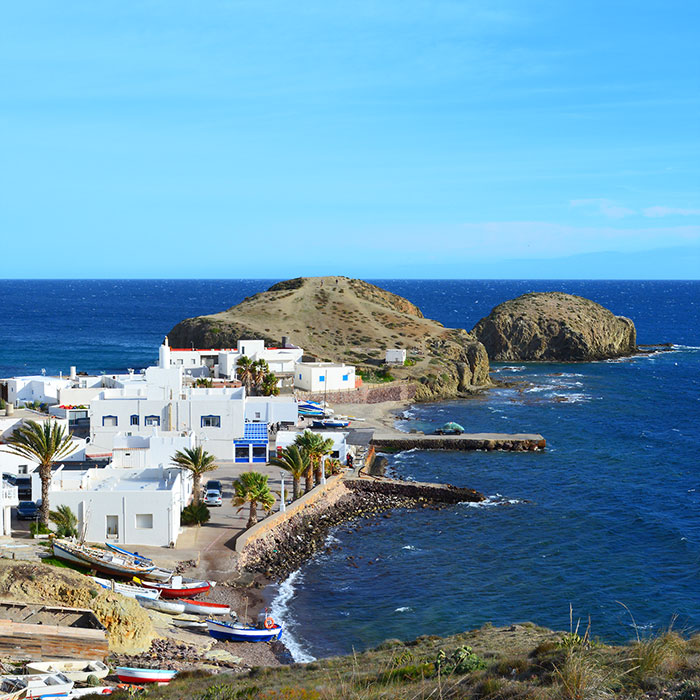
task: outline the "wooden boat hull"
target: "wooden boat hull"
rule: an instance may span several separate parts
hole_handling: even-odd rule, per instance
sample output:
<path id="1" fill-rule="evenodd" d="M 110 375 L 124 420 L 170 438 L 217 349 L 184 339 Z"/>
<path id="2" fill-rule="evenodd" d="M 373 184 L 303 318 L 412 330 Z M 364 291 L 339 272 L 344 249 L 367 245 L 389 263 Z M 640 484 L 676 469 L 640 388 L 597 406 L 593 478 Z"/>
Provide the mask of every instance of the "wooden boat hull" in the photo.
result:
<path id="1" fill-rule="evenodd" d="M 156 599 L 160 597 L 160 591 L 122 583 L 96 577 L 91 577 L 98 585 L 107 590 L 112 590 L 117 593 L 134 599 L 139 595 L 147 598 Z"/>
<path id="2" fill-rule="evenodd" d="M 275 625 L 270 629 L 259 629 L 247 627 L 238 627 L 226 623 L 208 619 L 207 621 L 208 632 L 213 638 L 226 641 L 241 642 L 268 642 L 280 639 L 282 631 L 281 625 Z"/>
<path id="3" fill-rule="evenodd" d="M 158 583 L 151 582 L 140 579 L 134 579 L 146 588 L 160 590 L 161 594 L 161 598 L 174 599 L 191 598 L 202 593 L 209 591 L 211 587 L 211 583 L 207 581 L 188 581 L 182 580 L 182 582 Z"/>
<path id="4" fill-rule="evenodd" d="M 171 620 L 172 625 L 177 627 L 197 631 L 207 631 L 207 624 L 205 620 L 199 619 L 180 619 L 176 617 Z"/>
<path id="5" fill-rule="evenodd" d="M 55 540 L 53 541 L 53 554 L 58 558 L 90 568 L 94 569 L 100 572 L 119 577 L 132 577 L 135 575 L 142 575 L 156 568 L 152 565 L 145 567 L 133 566 L 116 562 L 110 562 L 90 555 L 86 552 L 81 552 L 79 549 L 62 544 Z"/>
<path id="6" fill-rule="evenodd" d="M 180 601 L 185 604 L 185 612 L 191 614 L 208 616 L 221 615 L 226 615 L 230 614 L 231 610 L 229 605 L 184 599 Z"/>
<path id="7" fill-rule="evenodd" d="M 123 556 L 132 558 L 136 562 L 152 565 L 154 564 L 153 560 L 122 548 L 112 543 L 104 542 L 105 546 L 111 550 L 120 554 Z M 173 571 L 165 569 L 160 567 L 154 566 L 153 570 L 143 574 L 144 579 L 162 582 L 167 582 L 173 576 Z"/>
<path id="8" fill-rule="evenodd" d="M 124 683 L 133 683 L 137 684 L 152 683 L 157 683 L 162 684 L 169 683 L 178 671 L 170 670 L 133 668 L 131 667 L 117 667 L 116 673 L 120 681 Z"/>
<path id="9" fill-rule="evenodd" d="M 136 596 L 136 600 L 142 607 L 163 613 L 175 615 L 183 614 L 185 611 L 185 605 L 183 601 L 156 599 L 140 596 Z"/>
<path id="10" fill-rule="evenodd" d="M 39 662 L 27 664 L 26 669 L 31 672 L 39 674 L 51 674 L 60 673 L 70 680 L 76 682 L 86 682 L 89 676 L 94 676 L 100 679 L 105 678 L 109 674 L 109 669 L 107 665 L 100 661 L 78 661 L 54 660 L 53 661 Z"/>

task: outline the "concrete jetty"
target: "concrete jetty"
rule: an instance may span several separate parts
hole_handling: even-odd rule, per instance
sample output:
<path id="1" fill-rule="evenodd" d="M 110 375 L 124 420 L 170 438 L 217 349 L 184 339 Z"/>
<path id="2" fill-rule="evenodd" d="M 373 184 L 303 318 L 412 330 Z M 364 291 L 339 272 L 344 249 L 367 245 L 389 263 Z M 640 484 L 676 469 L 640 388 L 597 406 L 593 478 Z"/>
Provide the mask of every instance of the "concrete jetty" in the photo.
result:
<path id="1" fill-rule="evenodd" d="M 546 440 L 542 435 L 522 433 L 516 434 L 494 433 L 464 433 L 460 435 L 429 435 L 421 433 L 382 432 L 376 431 L 371 440 L 371 444 L 377 450 L 400 451 L 412 449 L 436 450 L 471 451 L 477 450 L 530 451 L 540 451 L 546 449 Z"/>
<path id="2" fill-rule="evenodd" d="M 483 494 L 473 489 L 454 486 L 449 484 L 426 482 L 403 481 L 384 477 L 361 474 L 357 477 L 346 477 L 343 484 L 350 490 L 404 497 L 414 499 L 418 502 L 424 501 L 443 503 L 478 502 L 485 501 Z"/>

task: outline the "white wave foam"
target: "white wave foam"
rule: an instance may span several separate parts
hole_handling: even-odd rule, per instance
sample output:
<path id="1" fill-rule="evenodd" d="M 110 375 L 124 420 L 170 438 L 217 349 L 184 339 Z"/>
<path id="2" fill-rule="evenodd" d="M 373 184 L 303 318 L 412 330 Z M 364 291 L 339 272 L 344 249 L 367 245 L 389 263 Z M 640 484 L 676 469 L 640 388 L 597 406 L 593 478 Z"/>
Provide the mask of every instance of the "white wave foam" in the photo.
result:
<path id="1" fill-rule="evenodd" d="M 411 551 L 415 551 L 417 549 L 412 545 L 406 545 L 402 547 L 402 549 Z"/>
<path id="2" fill-rule="evenodd" d="M 336 537 L 333 534 L 329 533 L 326 538 L 324 542 L 324 546 L 328 547 L 334 544 L 340 544 L 340 540 Z"/>
<path id="3" fill-rule="evenodd" d="M 284 632 L 284 643 L 296 663 L 304 663 L 314 661 L 315 657 L 308 653 L 292 634 L 292 630 L 295 624 L 289 610 L 289 604 L 294 595 L 294 584 L 301 581 L 299 577 L 301 571 L 297 570 L 290 575 L 279 587 L 277 594 L 270 606 L 270 615 L 282 624 Z"/>
<path id="4" fill-rule="evenodd" d="M 552 387 L 540 386 L 535 386 L 533 387 L 525 390 L 525 393 L 537 393 L 549 390 Z"/>
<path id="5" fill-rule="evenodd" d="M 407 606 L 403 606 L 395 609 L 395 612 L 409 612 L 413 610 L 411 607 Z"/>
<path id="6" fill-rule="evenodd" d="M 500 367 L 500 371 L 519 372 L 523 371 L 525 370 L 525 366 L 505 366 L 501 368 Z"/>
<path id="7" fill-rule="evenodd" d="M 472 508 L 487 508 L 496 506 L 513 505 L 524 503 L 524 501 L 517 499 L 508 499 L 504 497 L 499 493 L 487 496 L 485 500 L 481 502 L 466 502 L 462 504 Z"/>

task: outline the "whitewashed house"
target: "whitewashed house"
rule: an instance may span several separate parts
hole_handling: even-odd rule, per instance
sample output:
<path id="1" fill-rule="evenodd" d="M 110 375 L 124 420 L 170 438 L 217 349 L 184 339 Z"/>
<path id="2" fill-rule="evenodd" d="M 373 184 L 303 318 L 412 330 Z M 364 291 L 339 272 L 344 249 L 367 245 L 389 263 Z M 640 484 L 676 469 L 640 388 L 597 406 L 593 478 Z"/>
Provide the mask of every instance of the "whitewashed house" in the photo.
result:
<path id="1" fill-rule="evenodd" d="M 347 433 L 343 432 L 329 431 L 318 431 L 325 439 L 333 439 L 333 451 L 329 456 L 340 460 L 345 466 L 348 452 Z M 282 430 L 277 433 L 275 443 L 275 448 L 278 453 L 293 443 L 300 432 L 296 431 L 286 431 Z"/>
<path id="2" fill-rule="evenodd" d="M 7 482 L 4 478 L 0 478 L 0 537 L 7 537 L 11 536 L 11 508 L 17 506 L 19 502 L 17 487 Z"/>
<path id="3" fill-rule="evenodd" d="M 298 362 L 295 366 L 294 384 L 295 388 L 311 392 L 337 391 L 355 389 L 355 366 L 325 362 Z"/>
<path id="4" fill-rule="evenodd" d="M 387 349 L 385 353 L 385 362 L 388 364 L 398 364 L 403 365 L 407 358 L 407 353 L 406 349 L 396 348 L 391 349 Z"/>
<path id="5" fill-rule="evenodd" d="M 112 451 L 111 468 L 144 468 L 150 465 L 166 466 L 172 466 L 172 459 L 176 452 L 196 448 L 196 437 L 191 431 L 173 432 L 155 432 L 151 435 L 130 435 L 126 433 L 119 433 L 115 436 Z"/>
<path id="6" fill-rule="evenodd" d="M 177 468 L 154 467 L 143 469 L 129 469 L 95 468 L 79 471 L 56 470 L 53 475 L 49 496 L 52 510 L 61 505 L 69 506 L 78 519 L 78 530 L 85 533 L 85 539 L 92 542 L 103 542 L 107 541 L 127 545 L 174 546 L 180 533 L 180 514 L 191 493 L 191 480 Z M 40 488 L 38 483 L 32 487 L 35 492 Z"/>

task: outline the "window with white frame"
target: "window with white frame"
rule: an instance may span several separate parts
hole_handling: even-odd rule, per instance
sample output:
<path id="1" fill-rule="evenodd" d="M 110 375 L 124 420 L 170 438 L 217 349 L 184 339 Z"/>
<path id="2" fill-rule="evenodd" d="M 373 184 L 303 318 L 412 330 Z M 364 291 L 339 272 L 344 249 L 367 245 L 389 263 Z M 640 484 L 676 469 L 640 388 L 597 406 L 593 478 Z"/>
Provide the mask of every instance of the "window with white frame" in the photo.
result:
<path id="1" fill-rule="evenodd" d="M 153 514 L 135 514 L 135 528 L 140 530 L 147 529 L 153 529 Z"/>
<path id="2" fill-rule="evenodd" d="M 216 415 L 206 415 L 201 417 L 201 427 L 212 427 L 219 428 L 221 424 L 220 416 Z"/>
<path id="3" fill-rule="evenodd" d="M 160 417 L 156 415 L 150 415 L 146 416 L 144 421 L 144 425 L 149 426 L 160 426 Z"/>

